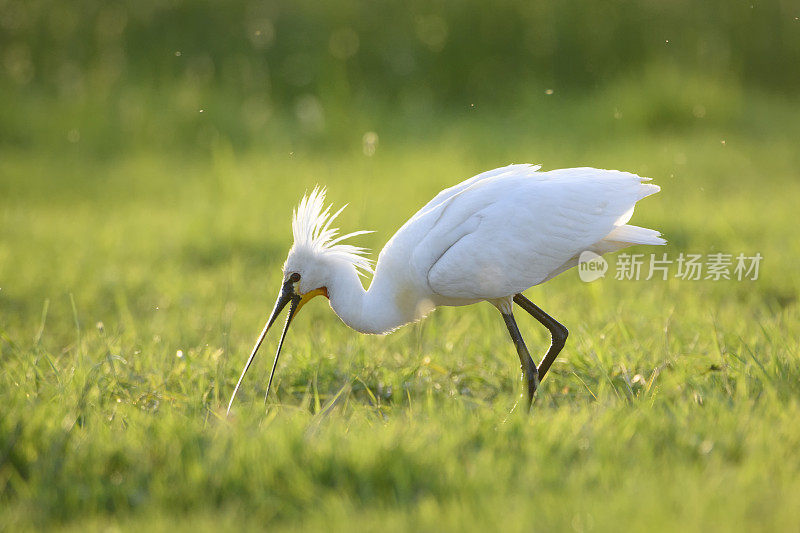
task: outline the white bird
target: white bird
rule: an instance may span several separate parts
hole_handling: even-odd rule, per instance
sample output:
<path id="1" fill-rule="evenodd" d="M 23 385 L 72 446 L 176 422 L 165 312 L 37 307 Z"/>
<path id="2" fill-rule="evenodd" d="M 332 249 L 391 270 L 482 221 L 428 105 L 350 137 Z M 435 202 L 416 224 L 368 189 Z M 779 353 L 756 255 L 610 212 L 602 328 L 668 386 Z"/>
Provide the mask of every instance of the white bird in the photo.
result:
<path id="1" fill-rule="evenodd" d="M 539 383 L 566 342 L 568 330 L 525 297 L 522 292 L 576 265 L 581 253 L 588 250 L 600 255 L 637 244 L 658 245 L 666 244 L 657 231 L 627 224 L 638 201 L 661 190 L 635 174 L 611 170 L 576 168 L 539 172 L 540 166 L 516 164 L 481 173 L 439 193 L 400 228 L 381 251 L 374 272 L 364 249 L 341 242 L 367 231 L 359 231 L 337 237 L 338 229 L 330 227 L 343 208 L 331 215 L 330 206 L 325 207 L 325 189 L 316 188 L 302 199 L 291 220 L 294 240 L 283 268 L 283 283 L 275 306 L 245 365 L 230 400 L 228 410 L 268 330 L 287 303 L 290 307 L 267 387 L 268 395 L 282 346 L 291 321 L 308 301 L 319 295 L 327 297 L 334 312 L 347 326 L 366 334 L 384 334 L 422 318 L 437 306 L 461 306 L 488 300 L 501 312 L 520 359 L 529 407 Z M 514 302 L 544 325 L 551 333 L 551 344 L 539 366 L 534 365 L 512 314 Z M 359 275 L 374 273 L 368 291 L 363 288 Z"/>

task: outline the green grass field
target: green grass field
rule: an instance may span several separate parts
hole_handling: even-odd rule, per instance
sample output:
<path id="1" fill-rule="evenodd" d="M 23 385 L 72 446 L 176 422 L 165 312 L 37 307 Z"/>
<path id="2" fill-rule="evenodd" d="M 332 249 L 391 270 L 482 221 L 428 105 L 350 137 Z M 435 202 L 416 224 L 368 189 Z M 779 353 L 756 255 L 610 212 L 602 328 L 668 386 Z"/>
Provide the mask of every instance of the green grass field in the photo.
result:
<path id="1" fill-rule="evenodd" d="M 53 109 L 51 138 L 31 125 L 29 144 L 3 144 L 0 170 L 0 530 L 52 529 L 203 530 L 230 528 L 289 530 L 789 531 L 800 527 L 800 337 L 797 202 L 800 197 L 800 103 L 716 83 L 656 78 L 645 87 L 629 81 L 589 97 L 538 99 L 530 114 L 460 113 L 396 118 L 388 110 L 373 127 L 381 139 L 373 156 L 363 154 L 358 124 L 327 145 L 291 135 L 266 147 L 240 148 L 221 135 L 184 150 L 141 141 L 132 150 L 103 150 L 101 121 L 89 111 Z M 224 416 L 228 397 L 278 290 L 283 259 L 291 244 L 290 212 L 303 193 L 318 183 L 328 187 L 331 202 L 351 205 L 339 219 L 343 230 L 375 229 L 358 241 L 377 251 L 404 220 L 438 191 L 478 172 L 512 162 L 542 163 L 545 169 L 585 165 L 626 170 L 652 177 L 664 190 L 641 204 L 631 223 L 661 230 L 670 243 L 665 250 L 631 249 L 635 252 L 762 254 L 761 274 L 757 281 L 617 281 L 610 275 L 592 284 L 581 283 L 574 269 L 526 294 L 570 329 L 568 345 L 544 381 L 529 415 L 516 405 L 521 391 L 518 360 L 499 314 L 489 304 L 442 310 L 387 337 L 362 336 L 344 327 L 321 298 L 306 306 L 292 327 L 266 409 L 262 398 L 278 334 L 271 335 L 244 384 L 230 419 Z M 532 352 L 543 353 L 549 340 L 538 322 L 516 314 Z M 77 137 L 71 123 L 85 124 Z"/>

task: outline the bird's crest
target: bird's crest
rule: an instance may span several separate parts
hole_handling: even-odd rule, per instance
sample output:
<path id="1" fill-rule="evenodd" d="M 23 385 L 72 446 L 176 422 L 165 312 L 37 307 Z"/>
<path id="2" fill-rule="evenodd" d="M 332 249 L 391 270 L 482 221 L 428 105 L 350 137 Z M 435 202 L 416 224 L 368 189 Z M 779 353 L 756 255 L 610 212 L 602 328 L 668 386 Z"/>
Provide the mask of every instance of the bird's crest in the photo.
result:
<path id="1" fill-rule="evenodd" d="M 363 230 L 337 236 L 338 228 L 332 228 L 331 224 L 345 208 L 347 204 L 331 215 L 330 213 L 331 205 L 325 206 L 326 188 L 315 187 L 312 192 L 302 198 L 297 208 L 293 211 L 292 226 L 294 242 L 294 247 L 299 250 L 306 250 L 316 255 L 322 255 L 346 261 L 354 265 L 360 274 L 373 272 L 371 260 L 363 255 L 370 251 L 365 248 L 341 243 L 350 237 L 373 232 Z"/>

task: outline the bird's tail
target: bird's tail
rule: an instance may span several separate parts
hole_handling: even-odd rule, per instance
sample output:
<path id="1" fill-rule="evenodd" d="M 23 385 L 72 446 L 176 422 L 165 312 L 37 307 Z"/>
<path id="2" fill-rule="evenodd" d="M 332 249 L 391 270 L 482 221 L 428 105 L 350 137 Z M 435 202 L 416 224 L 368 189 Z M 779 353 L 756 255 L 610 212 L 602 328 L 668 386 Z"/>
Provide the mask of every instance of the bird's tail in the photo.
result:
<path id="1" fill-rule="evenodd" d="M 655 230 L 632 225 L 626 224 L 616 228 L 602 240 L 629 245 L 639 244 L 650 245 L 662 245 L 666 244 L 666 240 L 661 237 L 661 233 Z"/>

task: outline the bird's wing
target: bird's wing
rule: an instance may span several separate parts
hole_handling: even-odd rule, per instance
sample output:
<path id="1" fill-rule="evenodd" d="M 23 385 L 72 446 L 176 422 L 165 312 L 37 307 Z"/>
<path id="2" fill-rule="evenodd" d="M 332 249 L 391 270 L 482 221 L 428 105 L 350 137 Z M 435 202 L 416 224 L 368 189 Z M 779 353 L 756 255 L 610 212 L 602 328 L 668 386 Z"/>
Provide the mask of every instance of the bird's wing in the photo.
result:
<path id="1" fill-rule="evenodd" d="M 531 175 L 541 168 L 541 165 L 519 164 L 513 164 L 484 172 L 463 181 L 438 193 L 435 197 L 419 210 L 416 214 L 412 216 L 409 222 L 422 217 L 441 206 L 456 195 L 482 181 L 492 178 L 503 176 L 507 177 L 514 176 Z"/>
<path id="2" fill-rule="evenodd" d="M 499 298 L 520 292 L 545 280 L 577 254 L 589 248 L 628 221 L 638 200 L 659 190 L 658 186 L 642 183 L 647 179 L 629 173 L 588 168 L 567 169 L 544 172 L 525 166 L 477 180 L 473 178 L 457 186 L 458 190 L 419 216 L 418 223 L 428 228 L 412 252 L 411 265 L 419 272 L 426 272 L 429 287 L 436 293 L 450 298 L 479 299 Z"/>
<path id="3" fill-rule="evenodd" d="M 427 275 L 433 263 L 441 257 L 443 248 L 452 243 L 453 238 L 447 235 L 449 231 L 455 231 L 457 236 L 469 230 L 469 224 L 462 225 L 473 213 L 467 211 L 456 216 L 442 216 L 446 211 L 450 213 L 450 206 L 455 198 L 488 180 L 500 177 L 523 176 L 539 176 L 536 172 L 540 167 L 527 164 L 515 164 L 481 173 L 442 191 L 407 220 L 389 240 L 381 251 L 377 261 L 375 279 L 379 279 L 378 272 L 389 271 L 394 278 L 406 276 L 410 283 L 420 283 L 427 286 Z M 420 245 L 424 239 L 426 244 Z"/>

